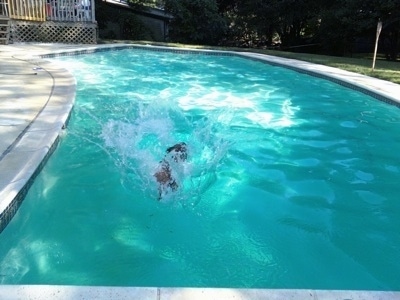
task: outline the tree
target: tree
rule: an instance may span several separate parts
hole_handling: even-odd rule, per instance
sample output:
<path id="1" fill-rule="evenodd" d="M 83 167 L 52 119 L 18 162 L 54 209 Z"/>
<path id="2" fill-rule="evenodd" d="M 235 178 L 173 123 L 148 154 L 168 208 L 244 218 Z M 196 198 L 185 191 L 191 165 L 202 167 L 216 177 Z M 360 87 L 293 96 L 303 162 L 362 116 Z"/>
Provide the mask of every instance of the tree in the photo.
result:
<path id="1" fill-rule="evenodd" d="M 226 31 L 226 23 L 224 18 L 219 14 L 217 4 L 215 0 L 165 0 L 165 10 L 173 16 L 170 26 L 170 38 L 174 41 L 184 43 L 189 43 L 215 45 L 221 40 Z"/>
<path id="2" fill-rule="evenodd" d="M 144 8 L 148 7 L 162 7 L 164 3 L 164 1 L 162 0 L 126 0 L 130 6 L 138 8 L 146 9 Z"/>
<path id="3" fill-rule="evenodd" d="M 352 53 L 355 42 L 363 38 L 369 42 L 372 48 L 377 22 L 379 18 L 383 23 L 383 30 L 381 36 L 381 49 L 384 49 L 388 59 L 397 59 L 400 40 L 400 0 L 250 0 L 127 0 L 134 6 L 164 6 L 166 11 L 174 17 L 170 25 L 170 40 L 176 42 L 214 45 L 219 44 L 242 46 L 255 46 L 261 43 L 268 45 L 279 39 L 285 49 L 296 48 L 311 43 L 318 43 L 326 53 L 337 55 Z"/>
<path id="4" fill-rule="evenodd" d="M 220 12 L 223 8 L 228 10 L 229 21 L 230 27 L 230 33 L 234 35 L 237 40 L 250 40 L 249 43 L 255 45 L 254 40 L 264 40 L 267 44 L 271 44 L 275 36 L 282 42 L 283 46 L 288 46 L 297 45 L 303 43 L 303 38 L 308 35 L 313 35 L 319 22 L 318 16 L 322 6 L 323 0 L 236 0 L 232 1 L 220 0 L 218 2 Z"/>
<path id="5" fill-rule="evenodd" d="M 275 11 L 278 15 L 277 22 L 275 26 L 276 30 L 278 33 L 284 46 L 295 46 L 304 44 L 303 39 L 314 35 L 319 25 L 319 17 L 323 1 L 313 0 L 283 0 L 281 1 L 275 1 Z"/>
<path id="6" fill-rule="evenodd" d="M 400 4 L 400 0 L 335 0 L 325 7 L 321 14 L 321 26 L 319 32 L 319 36 L 324 48 L 331 54 L 340 55 L 352 52 L 352 47 L 355 40 L 361 37 L 367 36 L 373 39 L 375 36 L 376 25 L 378 20 L 383 20 L 384 26 L 383 37 L 398 49 L 398 36 L 399 30 L 398 23 L 394 22 L 395 16 L 399 16 Z M 388 23 L 392 24 L 390 27 Z"/>

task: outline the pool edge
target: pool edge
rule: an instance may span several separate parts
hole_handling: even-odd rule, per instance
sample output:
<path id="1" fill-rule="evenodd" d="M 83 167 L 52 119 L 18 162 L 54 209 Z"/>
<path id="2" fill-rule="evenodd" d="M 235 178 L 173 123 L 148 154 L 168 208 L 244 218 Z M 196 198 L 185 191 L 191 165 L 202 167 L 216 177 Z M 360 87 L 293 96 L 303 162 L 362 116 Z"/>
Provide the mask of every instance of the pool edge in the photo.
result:
<path id="1" fill-rule="evenodd" d="M 72 48 L 65 50 L 53 51 L 39 55 L 43 58 L 53 58 L 61 56 L 72 56 L 113 50 L 136 49 L 181 53 L 196 54 L 217 55 L 236 56 L 259 61 L 286 68 L 313 76 L 325 79 L 368 95 L 382 101 L 395 106 L 400 107 L 400 85 L 392 82 L 344 70 L 337 68 L 319 64 L 312 63 L 291 58 L 285 58 L 271 55 L 252 52 L 246 52 L 223 50 L 201 49 L 166 46 L 158 46 L 138 44 L 106 44 Z"/>
<path id="2" fill-rule="evenodd" d="M 224 288 L 168 288 L 146 287 L 118 287 L 96 286 L 74 286 L 52 285 L 4 285 L 0 287 L 0 298 L 9 300 L 18 299 L 34 299 L 38 300 L 45 299 L 61 300 L 72 299 L 139 299 L 170 300 L 191 299 L 189 300 L 202 299 L 246 300 L 277 299 L 352 299 L 375 300 L 379 299 L 390 300 L 400 299 L 400 292 L 390 291 L 339 290 L 286 289 L 246 289 Z"/>
<path id="3" fill-rule="evenodd" d="M 241 56 L 266 62 L 275 65 L 284 67 L 290 69 L 316 77 L 331 81 L 340 85 L 350 88 L 379 100 L 395 106 L 400 107 L 400 85 L 391 82 L 376 78 L 328 66 L 301 61 L 295 59 L 278 57 L 264 54 L 240 52 Z"/>
<path id="4" fill-rule="evenodd" d="M 13 142 L 1 155 L 0 164 L 2 172 L 7 173 L 0 183 L 0 234 L 6 227 L 13 218 L 31 186 L 33 181 L 57 146 L 63 130 L 68 123 L 75 99 L 76 81 L 70 72 L 54 64 L 39 57 L 29 56 L 31 57 L 22 57 L 17 59 L 26 63 L 27 68 L 34 68 L 40 72 L 48 74 L 47 78 L 39 78 L 35 83 L 39 89 L 49 89 L 49 94 L 46 95 L 47 99 L 39 101 L 37 96 L 31 96 L 27 97 L 26 102 L 34 106 L 35 113 L 33 118 L 27 121 L 26 125 Z"/>

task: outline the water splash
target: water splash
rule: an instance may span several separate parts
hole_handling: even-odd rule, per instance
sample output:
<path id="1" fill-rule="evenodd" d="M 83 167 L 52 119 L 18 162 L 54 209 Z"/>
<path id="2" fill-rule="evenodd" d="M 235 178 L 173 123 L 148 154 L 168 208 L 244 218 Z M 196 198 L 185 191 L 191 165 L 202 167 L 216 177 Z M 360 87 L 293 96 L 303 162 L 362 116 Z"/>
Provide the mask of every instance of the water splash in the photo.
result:
<path id="1" fill-rule="evenodd" d="M 129 190 L 143 193 L 146 198 L 156 199 L 158 195 L 158 185 L 154 175 L 160 163 L 165 157 L 167 148 L 182 141 L 187 144 L 188 159 L 184 162 L 177 163 L 168 159 L 171 166 L 172 175 L 179 187 L 176 191 L 169 191 L 162 196 L 162 202 L 178 202 L 185 205 L 196 205 L 200 200 L 201 194 L 211 186 L 216 178 L 216 169 L 228 150 L 230 143 L 222 138 L 223 130 L 220 123 L 216 122 L 215 117 L 201 117 L 188 119 L 182 111 L 166 102 L 145 104 L 139 102 L 136 106 L 136 118 L 129 120 L 116 120 L 110 119 L 103 124 L 101 136 L 122 175 L 122 184 Z"/>

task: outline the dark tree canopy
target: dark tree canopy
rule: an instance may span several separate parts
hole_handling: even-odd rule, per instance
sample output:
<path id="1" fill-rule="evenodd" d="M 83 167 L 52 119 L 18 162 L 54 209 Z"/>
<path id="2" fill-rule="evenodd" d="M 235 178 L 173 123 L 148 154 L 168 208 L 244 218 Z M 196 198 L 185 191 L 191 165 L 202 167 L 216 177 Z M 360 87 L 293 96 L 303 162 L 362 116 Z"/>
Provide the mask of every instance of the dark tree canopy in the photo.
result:
<path id="1" fill-rule="evenodd" d="M 225 33 L 227 26 L 225 20 L 218 10 L 218 6 L 215 0 L 165 0 L 165 9 L 174 16 L 171 22 L 170 36 L 173 41 L 185 43 L 217 44 L 221 39 Z"/>
<path id="2" fill-rule="evenodd" d="M 270 46 L 278 43 L 285 49 L 300 51 L 318 51 L 331 54 L 340 55 L 351 53 L 359 48 L 362 42 L 366 45 L 364 50 L 370 50 L 374 42 L 377 23 L 380 19 L 383 23 L 381 43 L 381 48 L 385 50 L 388 59 L 396 59 L 399 48 L 400 24 L 400 0 L 254 0 L 128 0 L 134 5 L 150 5 L 164 8 L 175 17 L 170 24 L 170 41 L 175 42 L 215 45 L 229 45 L 253 47 L 258 46 Z"/>

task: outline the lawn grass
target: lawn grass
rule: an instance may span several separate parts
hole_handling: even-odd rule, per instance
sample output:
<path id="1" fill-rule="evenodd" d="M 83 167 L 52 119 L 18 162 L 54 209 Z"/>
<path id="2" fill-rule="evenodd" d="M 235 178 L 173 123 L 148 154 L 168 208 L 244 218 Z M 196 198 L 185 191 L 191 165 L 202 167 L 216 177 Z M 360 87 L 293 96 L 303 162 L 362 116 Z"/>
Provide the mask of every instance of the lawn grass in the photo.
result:
<path id="1" fill-rule="evenodd" d="M 287 52 L 278 50 L 271 50 L 242 48 L 220 47 L 213 47 L 190 45 L 171 43 L 166 43 L 143 41 L 102 41 L 106 43 L 118 42 L 164 46 L 183 48 L 204 49 L 210 49 L 243 52 L 253 52 L 287 58 L 296 59 L 313 63 L 330 66 L 349 71 L 389 81 L 400 85 L 400 61 L 387 61 L 381 56 L 377 58 L 374 71 L 372 71 L 372 54 L 368 54 L 358 55 L 358 57 L 342 57 L 322 55 L 302 53 Z"/>
<path id="2" fill-rule="evenodd" d="M 361 57 L 341 57 L 321 55 L 278 51 L 268 50 L 262 50 L 261 53 L 282 57 L 296 59 L 313 63 L 325 65 L 373 77 L 389 81 L 400 84 L 400 61 L 387 61 L 382 57 L 378 57 L 375 66 L 375 68 L 372 72 L 372 54 L 366 54 Z"/>

